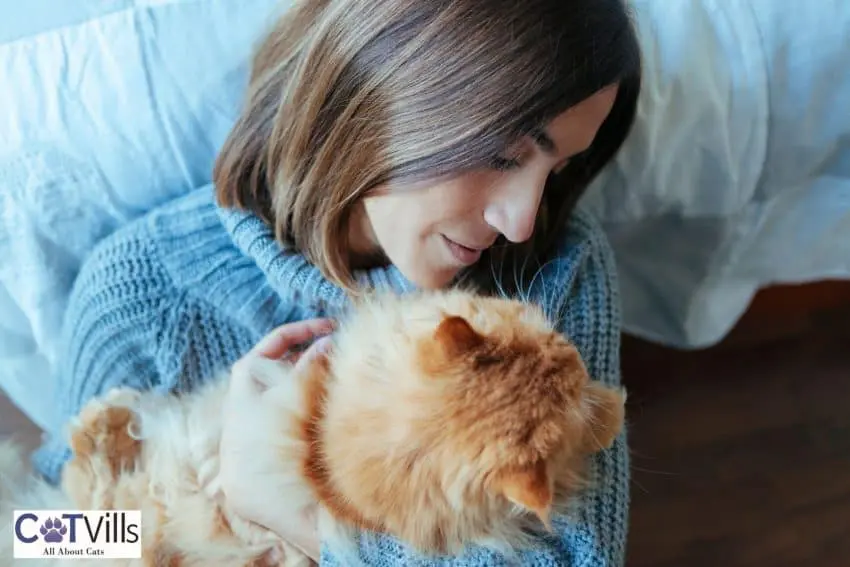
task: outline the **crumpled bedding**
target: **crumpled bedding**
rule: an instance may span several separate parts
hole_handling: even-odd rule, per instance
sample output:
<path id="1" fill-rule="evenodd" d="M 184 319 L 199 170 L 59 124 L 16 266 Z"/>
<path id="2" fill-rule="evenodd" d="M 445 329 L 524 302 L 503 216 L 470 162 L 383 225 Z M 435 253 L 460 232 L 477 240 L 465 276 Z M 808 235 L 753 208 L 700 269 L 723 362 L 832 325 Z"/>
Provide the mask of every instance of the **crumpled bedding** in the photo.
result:
<path id="1" fill-rule="evenodd" d="M 583 201 L 605 226 L 618 260 L 626 331 L 684 349 L 708 346 L 724 337 L 759 286 L 850 275 L 850 53 L 850 4 L 840 0 L 806 4 L 792 0 L 632 0 L 644 48 L 647 79 L 636 129 L 616 162 L 604 173 Z M 0 385 L 40 426 L 51 427 L 51 376 L 61 364 L 56 351 L 64 305 L 82 259 L 98 240 L 156 205 L 209 182 L 213 159 L 238 111 L 247 74 L 246 60 L 257 37 L 287 3 L 270 0 L 32 0 L 4 8 L 0 31 L 0 229 Z"/>
<path id="2" fill-rule="evenodd" d="M 236 116 L 245 86 L 247 60 L 254 40 L 278 8 L 271 0 L 78 0 L 74 2 L 32 1 L 3 8 L 0 23 L 0 180 L 0 356 L 0 385 L 40 426 L 50 426 L 51 377 L 61 362 L 57 358 L 58 333 L 71 285 L 85 255 L 101 238 L 153 207 L 210 181 L 213 158 Z"/>
<path id="3" fill-rule="evenodd" d="M 608 169 L 585 201 L 602 221 L 616 254 L 622 290 L 625 328 L 629 332 L 660 343 L 683 348 L 707 347 L 719 341 L 731 330 L 757 290 L 771 284 L 850 278 L 850 3 L 843 0 L 823 0 L 809 3 L 790 0 L 634 0 L 640 22 L 647 73 L 637 126 L 613 167 Z"/>
<path id="4" fill-rule="evenodd" d="M 758 289 L 775 283 L 799 283 L 827 278 L 848 279 L 850 269 L 850 2 L 831 0 L 807 3 L 790 0 L 642 0 L 634 2 L 640 18 L 648 80 L 641 101 L 638 125 L 615 164 L 599 180 L 586 202 L 603 222 L 616 254 L 622 290 L 625 327 L 629 332 L 660 343 L 683 348 L 707 347 L 722 339 L 740 317 Z"/>

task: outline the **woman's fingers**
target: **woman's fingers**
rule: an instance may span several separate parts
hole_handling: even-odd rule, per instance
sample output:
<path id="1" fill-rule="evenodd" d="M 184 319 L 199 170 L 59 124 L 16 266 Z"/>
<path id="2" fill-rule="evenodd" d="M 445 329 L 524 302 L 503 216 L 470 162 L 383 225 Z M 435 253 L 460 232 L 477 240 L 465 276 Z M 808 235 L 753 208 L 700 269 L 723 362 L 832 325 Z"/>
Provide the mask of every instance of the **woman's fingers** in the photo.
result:
<path id="1" fill-rule="evenodd" d="M 300 370 L 304 365 L 309 364 L 312 359 L 317 356 L 330 354 L 333 344 L 333 339 L 328 335 L 320 337 L 307 348 L 302 354 L 296 363 L 296 371 Z"/>
<path id="2" fill-rule="evenodd" d="M 282 373 L 277 366 L 282 358 L 294 348 L 307 343 L 317 337 L 324 337 L 334 330 L 334 322 L 330 319 L 312 319 L 299 322 L 285 324 L 275 329 L 268 334 L 250 351 L 241 357 L 232 367 L 229 388 L 229 397 L 233 403 L 249 403 L 277 382 L 276 378 Z M 294 362 L 299 357 L 293 356 L 289 362 Z M 312 351 L 316 351 L 315 346 Z"/>
<path id="3" fill-rule="evenodd" d="M 322 319 L 312 319 L 283 325 L 275 329 L 265 336 L 252 350 L 252 354 L 274 359 L 280 359 L 290 350 L 294 347 L 306 343 L 316 337 L 326 335 L 334 330 L 334 321 L 323 317 Z"/>
<path id="4" fill-rule="evenodd" d="M 254 378 L 250 361 L 243 357 L 235 362 L 231 369 L 228 387 L 228 393 L 225 399 L 225 412 L 230 407 L 240 407 L 249 404 L 268 388 Z"/>

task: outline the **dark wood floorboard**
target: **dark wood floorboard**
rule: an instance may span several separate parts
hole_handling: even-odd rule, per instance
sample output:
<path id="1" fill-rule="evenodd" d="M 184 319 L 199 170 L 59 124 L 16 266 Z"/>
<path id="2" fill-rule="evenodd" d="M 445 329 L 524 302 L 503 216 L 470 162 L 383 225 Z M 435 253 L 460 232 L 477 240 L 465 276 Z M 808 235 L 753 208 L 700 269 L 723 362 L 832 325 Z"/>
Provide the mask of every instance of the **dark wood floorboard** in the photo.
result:
<path id="1" fill-rule="evenodd" d="M 633 475 L 628 567 L 850 567 L 850 313 L 803 334 L 758 346 L 719 348 L 693 353 L 674 352 L 628 340 L 624 347 L 624 379 L 629 390 L 629 414 Z"/>

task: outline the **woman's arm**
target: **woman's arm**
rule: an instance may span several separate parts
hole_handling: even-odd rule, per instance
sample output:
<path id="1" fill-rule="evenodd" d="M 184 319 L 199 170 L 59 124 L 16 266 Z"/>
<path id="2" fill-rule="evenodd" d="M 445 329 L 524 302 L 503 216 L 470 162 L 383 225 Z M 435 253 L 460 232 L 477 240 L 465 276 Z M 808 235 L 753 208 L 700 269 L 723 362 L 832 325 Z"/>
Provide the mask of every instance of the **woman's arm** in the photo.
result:
<path id="1" fill-rule="evenodd" d="M 63 426 L 91 399 L 119 386 L 143 390 L 154 388 L 164 391 L 186 390 L 211 377 L 217 369 L 225 367 L 256 343 L 256 335 L 236 325 L 176 284 L 159 259 L 157 244 L 163 236 L 153 233 L 144 218 L 121 229 L 101 242 L 89 255 L 76 279 L 68 304 L 62 333 L 60 354 L 56 362 L 54 423 L 48 439 L 33 455 L 34 468 L 49 482 L 58 484 L 63 466 L 71 455 Z"/>
<path id="2" fill-rule="evenodd" d="M 557 326 L 578 348 L 592 377 L 608 385 L 620 385 L 620 311 L 615 269 L 612 254 L 602 231 L 592 219 L 579 212 L 571 222 L 562 239 L 559 254 L 542 268 L 527 293 L 530 300 L 541 304 L 557 322 Z M 596 456 L 594 471 L 594 487 L 582 495 L 576 518 L 553 518 L 556 536 L 540 538 L 535 548 L 521 551 L 522 564 L 561 566 L 570 565 L 618 567 L 624 564 L 629 489 L 629 468 L 625 434 L 621 434 L 612 447 Z M 495 552 L 475 548 L 463 556 L 445 560 L 428 560 L 390 536 L 361 532 L 357 546 L 360 558 L 365 565 L 465 566 L 470 565 L 507 566 L 508 560 Z M 341 552 L 327 542 L 322 543 L 321 565 L 334 566 L 346 564 L 339 556 Z"/>
<path id="3" fill-rule="evenodd" d="M 147 268 L 149 259 L 136 262 L 128 254 L 142 239 L 126 238 L 120 233 L 106 239 L 94 249 L 80 270 L 69 298 L 61 334 L 60 355 L 55 365 L 55 397 L 53 430 L 47 432 L 49 437 L 33 456 L 34 467 L 49 483 L 59 483 L 62 468 L 72 454 L 65 435 L 65 424 L 78 413 L 86 402 L 116 386 L 144 389 L 157 381 L 157 371 L 152 354 L 155 344 L 156 310 L 146 305 L 145 290 L 152 280 Z"/>

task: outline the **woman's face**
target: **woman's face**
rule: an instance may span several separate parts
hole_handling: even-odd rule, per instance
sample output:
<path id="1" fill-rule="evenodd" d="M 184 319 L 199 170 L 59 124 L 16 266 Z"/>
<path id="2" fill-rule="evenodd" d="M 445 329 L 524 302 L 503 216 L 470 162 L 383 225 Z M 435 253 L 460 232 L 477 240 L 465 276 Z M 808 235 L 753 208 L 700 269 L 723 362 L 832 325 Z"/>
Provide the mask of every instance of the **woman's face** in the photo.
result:
<path id="1" fill-rule="evenodd" d="M 617 93 L 616 85 L 604 89 L 559 115 L 541 131 L 522 140 L 503 155 L 494 156 L 493 166 L 426 187 L 407 190 L 377 192 L 366 198 L 352 225 L 351 241 L 354 254 L 361 259 L 382 255 L 395 265 L 403 275 L 418 287 L 428 289 L 439 288 L 449 284 L 461 270 L 477 262 L 483 252 L 501 235 L 515 244 L 531 237 L 547 177 L 565 166 L 571 157 L 587 149 L 611 110 Z"/>

